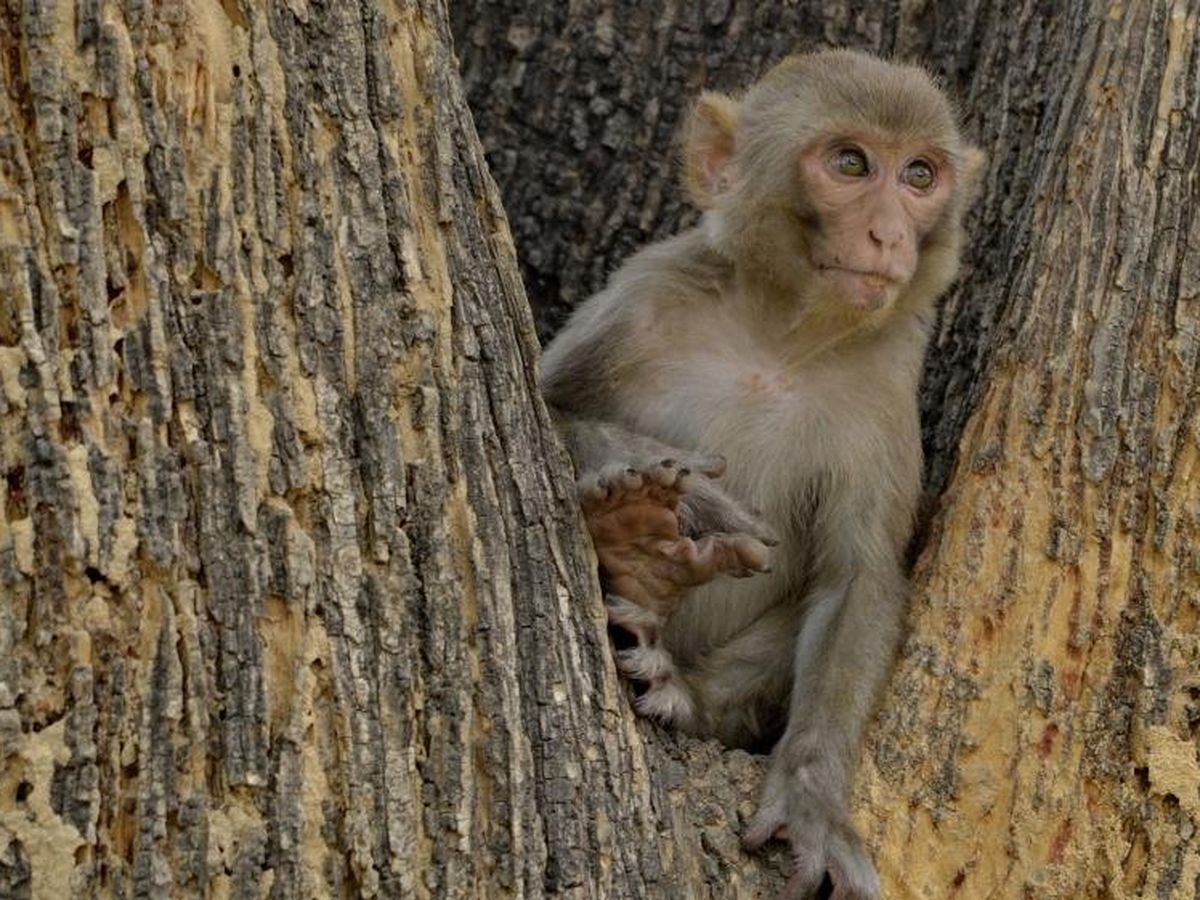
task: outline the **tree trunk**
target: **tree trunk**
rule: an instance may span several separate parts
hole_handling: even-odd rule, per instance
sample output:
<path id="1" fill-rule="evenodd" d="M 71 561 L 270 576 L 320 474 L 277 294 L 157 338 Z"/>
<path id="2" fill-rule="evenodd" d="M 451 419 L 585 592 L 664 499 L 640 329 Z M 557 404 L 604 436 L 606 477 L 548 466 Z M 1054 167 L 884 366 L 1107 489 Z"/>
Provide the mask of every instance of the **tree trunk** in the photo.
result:
<path id="1" fill-rule="evenodd" d="M 819 4 L 608 0 L 566 5 L 458 0 L 455 26 L 470 98 L 510 215 L 540 330 L 545 336 L 636 246 L 675 230 L 688 218 L 674 184 L 672 139 L 687 102 L 703 85 L 726 89 L 747 83 L 796 45 L 847 44 L 929 61 L 962 100 L 969 131 L 990 153 L 990 176 L 971 223 L 972 247 L 962 284 L 945 303 L 923 390 L 929 485 L 942 498 L 915 570 L 911 633 L 864 755 L 855 804 L 891 897 L 1194 898 L 1200 895 L 1200 495 L 1193 475 L 1200 464 L 1200 312 L 1200 11 L 1194 2 L 966 4 L 940 0 L 866 8 L 837 0 Z"/>
<path id="2" fill-rule="evenodd" d="M 757 761 L 706 745 L 646 745 L 611 668 L 592 556 L 580 528 L 568 467 L 535 390 L 536 342 L 503 215 L 457 83 L 444 8 L 435 0 L 404 4 L 5 1 L 0 28 L 0 475 L 0 897 L 266 897 L 699 896 L 778 882 L 778 869 L 745 864 L 735 844 L 737 819 L 757 781 Z"/>

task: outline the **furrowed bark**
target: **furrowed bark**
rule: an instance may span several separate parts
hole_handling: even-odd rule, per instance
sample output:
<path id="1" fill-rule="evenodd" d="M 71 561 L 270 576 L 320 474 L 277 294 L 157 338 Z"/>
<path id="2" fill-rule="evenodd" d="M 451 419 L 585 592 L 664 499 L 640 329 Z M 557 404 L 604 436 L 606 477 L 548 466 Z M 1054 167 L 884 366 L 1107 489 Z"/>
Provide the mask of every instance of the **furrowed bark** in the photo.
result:
<path id="1" fill-rule="evenodd" d="M 1196 303 L 1200 301 L 1200 12 L 1193 4 L 1133 6 L 1088 24 L 1075 47 L 1078 68 L 1058 88 L 1060 114 L 1055 128 L 1043 131 L 1044 155 L 1021 259 L 1014 259 L 989 380 L 962 439 L 959 464 L 917 571 L 911 634 L 861 780 L 862 817 L 887 863 L 895 895 L 1025 896 L 1194 898 L 1199 895 L 1200 737 L 1200 605 L 1198 456 Z M 921 847 L 921 866 L 904 864 Z"/>
<path id="2" fill-rule="evenodd" d="M 757 763 L 745 754 L 731 762 L 711 747 L 648 749 L 613 674 L 592 557 L 578 519 L 568 467 L 535 389 L 536 342 L 503 214 L 461 94 L 441 3 L 106 3 L 10 0 L 0 25 L 0 474 L 0 895 L 7 897 L 396 897 L 681 896 L 778 882 L 777 870 L 746 867 L 734 840 L 738 814 L 757 781 Z M 684 786 L 716 772 L 717 789 L 699 798 Z"/>

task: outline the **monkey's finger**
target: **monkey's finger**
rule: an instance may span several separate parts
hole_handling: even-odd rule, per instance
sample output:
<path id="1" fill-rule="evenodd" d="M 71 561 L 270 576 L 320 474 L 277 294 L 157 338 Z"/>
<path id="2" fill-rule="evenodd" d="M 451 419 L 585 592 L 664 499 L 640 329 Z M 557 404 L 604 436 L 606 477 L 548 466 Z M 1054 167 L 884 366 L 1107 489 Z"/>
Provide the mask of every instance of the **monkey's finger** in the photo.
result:
<path id="1" fill-rule="evenodd" d="M 710 479 L 719 477 L 725 472 L 726 462 L 724 457 L 717 455 L 697 455 L 678 460 L 671 458 L 665 458 L 645 468 L 643 472 L 651 482 L 661 487 L 677 492 L 684 492 L 692 489 L 695 482 L 688 477 L 696 473 Z"/>
<path id="2" fill-rule="evenodd" d="M 608 505 L 620 501 L 623 495 L 638 491 L 643 488 L 645 482 L 642 476 L 635 468 L 621 464 L 611 464 L 600 470 L 586 473 L 576 481 L 576 492 L 582 506 L 587 509 Z"/>
<path id="3" fill-rule="evenodd" d="M 623 650 L 615 654 L 616 667 L 627 677 L 636 680 L 651 682 L 673 674 L 675 670 L 674 662 L 669 653 L 656 643 L 652 643 Z"/>
<path id="4" fill-rule="evenodd" d="M 749 535 L 732 535 L 728 539 L 740 563 L 747 569 L 760 572 L 769 572 L 770 551 L 768 546 L 758 539 Z"/>
<path id="5" fill-rule="evenodd" d="M 719 454 L 687 456 L 682 463 L 683 467 L 699 473 L 709 478 L 720 478 L 725 473 L 727 466 L 727 461 L 725 457 Z"/>
<path id="6" fill-rule="evenodd" d="M 741 568 L 731 550 L 722 546 L 714 536 L 708 536 L 699 540 L 684 538 L 676 541 L 664 542 L 660 545 L 664 557 L 676 566 L 675 577 L 681 585 L 698 585 L 711 580 L 720 574 Z"/>
<path id="7" fill-rule="evenodd" d="M 605 607 L 609 624 L 623 629 L 634 635 L 640 645 L 650 645 L 655 642 L 663 623 L 663 618 L 655 612 L 627 599 L 623 596 L 614 594 L 605 594 Z"/>
<path id="8" fill-rule="evenodd" d="M 769 552 L 767 547 L 755 539 L 746 535 L 708 535 L 698 540 L 684 538 L 667 549 L 667 557 L 687 568 L 690 583 L 699 584 L 723 574 L 741 577 L 768 571 Z"/>
<path id="9" fill-rule="evenodd" d="M 695 568 L 704 564 L 705 552 L 697 541 L 690 538 L 681 538 L 677 540 L 663 540 L 658 545 L 658 549 L 662 556 L 671 561 L 687 568 Z"/>
<path id="10" fill-rule="evenodd" d="M 580 477 L 576 483 L 576 493 L 581 504 L 585 509 L 605 499 L 608 493 L 607 486 L 601 484 L 599 473 L 591 472 Z"/>
<path id="11" fill-rule="evenodd" d="M 599 476 L 600 483 L 605 486 L 610 493 L 618 493 L 634 491 L 642 487 L 643 479 L 635 468 L 621 464 L 610 464 L 601 469 Z"/>
<path id="12" fill-rule="evenodd" d="M 724 519 L 726 526 L 723 530 L 730 533 L 744 534 L 751 537 L 767 547 L 779 546 L 780 540 L 774 529 L 759 518 L 739 509 L 730 510 Z"/>
<path id="13" fill-rule="evenodd" d="M 773 528 L 758 516 L 746 511 L 714 483 L 700 479 L 694 479 L 687 484 L 688 490 L 678 506 L 686 533 L 701 535 L 714 532 L 743 533 L 753 536 L 768 546 L 777 546 L 780 538 Z"/>
<path id="14" fill-rule="evenodd" d="M 682 490 L 678 486 L 681 479 L 690 469 L 672 458 L 665 458 L 645 468 L 642 472 L 650 482 L 659 487 L 677 491 Z"/>

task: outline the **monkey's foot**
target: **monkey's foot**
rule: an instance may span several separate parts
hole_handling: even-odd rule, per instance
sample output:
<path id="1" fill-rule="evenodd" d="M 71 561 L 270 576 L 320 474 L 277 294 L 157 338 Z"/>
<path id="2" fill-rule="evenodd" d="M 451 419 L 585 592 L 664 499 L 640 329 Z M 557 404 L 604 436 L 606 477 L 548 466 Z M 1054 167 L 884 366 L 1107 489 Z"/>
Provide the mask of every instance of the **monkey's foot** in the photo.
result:
<path id="1" fill-rule="evenodd" d="M 680 676 L 676 674 L 658 679 L 650 684 L 643 693 L 635 698 L 634 707 L 638 714 L 676 728 L 689 729 L 695 717 L 695 704 L 691 694 Z"/>
<path id="2" fill-rule="evenodd" d="M 694 716 L 694 700 L 671 655 L 657 640 L 663 621 L 661 617 L 620 597 L 609 595 L 605 599 L 609 623 L 637 641 L 631 646 L 618 645 L 615 654 L 616 667 L 631 683 L 635 694 L 634 707 L 639 714 L 667 724 L 683 727 L 689 726 Z"/>
<path id="3" fill-rule="evenodd" d="M 861 844 L 859 837 L 836 801 L 831 805 L 829 799 L 797 788 L 795 784 L 772 796 L 773 773 L 769 773 L 760 810 L 743 837 L 743 846 L 749 851 L 757 850 L 770 840 L 783 840 L 789 843 L 794 861 L 794 869 L 778 900 L 808 900 L 811 896 L 834 900 L 878 900 L 880 889 L 878 877 Z"/>
<path id="4" fill-rule="evenodd" d="M 654 611 L 633 603 L 618 595 L 606 594 L 605 599 L 607 617 L 610 628 L 616 629 L 628 636 L 624 640 L 614 636 L 619 661 L 623 652 L 656 647 L 661 629 L 665 623 L 665 618 Z M 629 667 L 634 666 L 632 662 L 625 667 L 618 666 L 630 677 L 649 680 L 658 673 L 650 663 L 635 672 Z M 664 649 L 663 654 L 670 658 Z"/>
<path id="5" fill-rule="evenodd" d="M 749 534 L 713 533 L 694 538 L 681 534 L 679 503 L 691 487 L 692 467 L 669 459 L 641 468 L 613 466 L 581 478 L 577 489 L 608 589 L 663 618 L 676 610 L 686 590 L 725 574 L 740 578 L 768 570 L 769 545 Z M 724 469 L 724 461 L 717 457 L 700 457 L 690 461 L 702 475 L 718 476 Z"/>

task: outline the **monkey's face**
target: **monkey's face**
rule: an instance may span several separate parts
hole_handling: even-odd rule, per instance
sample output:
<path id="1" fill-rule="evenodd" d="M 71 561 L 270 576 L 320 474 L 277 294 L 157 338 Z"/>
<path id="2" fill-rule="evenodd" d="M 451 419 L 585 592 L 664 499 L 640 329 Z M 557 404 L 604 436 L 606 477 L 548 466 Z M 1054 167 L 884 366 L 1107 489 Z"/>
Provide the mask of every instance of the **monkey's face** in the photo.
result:
<path id="1" fill-rule="evenodd" d="M 962 215 L 977 183 L 983 156 L 961 138 L 950 102 L 923 70 L 840 49 L 787 58 L 737 101 L 708 92 L 699 99 L 685 134 L 685 183 L 695 204 L 708 211 L 708 231 L 715 247 L 748 270 L 781 286 L 784 294 L 834 313 L 872 313 L 918 297 L 930 302 L 950 284 L 957 270 Z"/>
<path id="2" fill-rule="evenodd" d="M 806 245 L 812 272 L 821 283 L 821 293 L 867 312 L 890 306 L 917 272 L 921 243 L 942 218 L 954 188 L 955 174 L 942 149 L 922 141 L 892 140 L 881 134 L 834 134 L 818 139 L 802 150 L 798 163 L 802 202 L 801 223 L 808 231 Z"/>

